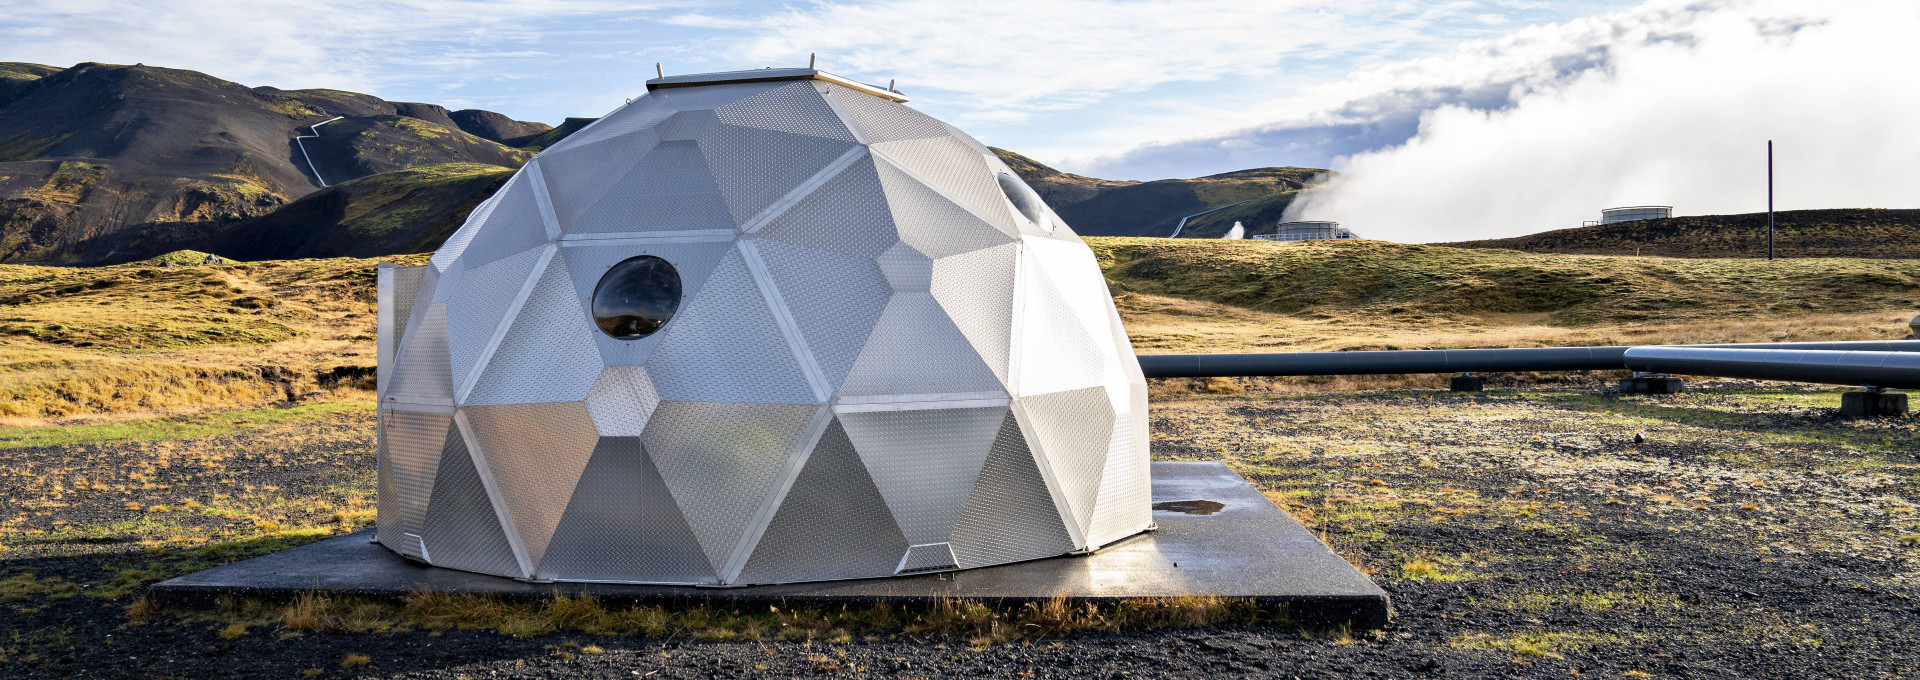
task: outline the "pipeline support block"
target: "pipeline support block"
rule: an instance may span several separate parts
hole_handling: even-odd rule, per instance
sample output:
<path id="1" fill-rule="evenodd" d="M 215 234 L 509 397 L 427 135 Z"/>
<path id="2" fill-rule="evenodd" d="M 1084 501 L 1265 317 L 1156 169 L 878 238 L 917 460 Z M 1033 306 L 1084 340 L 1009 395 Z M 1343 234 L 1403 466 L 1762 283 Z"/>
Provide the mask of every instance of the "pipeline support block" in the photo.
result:
<path id="1" fill-rule="evenodd" d="M 1846 417 L 1863 418 L 1894 416 L 1902 416 L 1908 413 L 1908 397 L 1906 393 L 1896 392 L 1881 392 L 1857 391 L 1842 393 L 1841 414 Z"/>
<path id="2" fill-rule="evenodd" d="M 1450 378 L 1449 390 L 1453 392 L 1479 392 L 1484 391 L 1484 377 L 1478 376 L 1461 375 Z"/>
<path id="3" fill-rule="evenodd" d="M 1639 394 L 1676 394 L 1684 391 L 1684 382 L 1682 378 L 1671 376 L 1638 376 L 1622 379 L 1619 383 L 1620 393 L 1624 395 Z"/>

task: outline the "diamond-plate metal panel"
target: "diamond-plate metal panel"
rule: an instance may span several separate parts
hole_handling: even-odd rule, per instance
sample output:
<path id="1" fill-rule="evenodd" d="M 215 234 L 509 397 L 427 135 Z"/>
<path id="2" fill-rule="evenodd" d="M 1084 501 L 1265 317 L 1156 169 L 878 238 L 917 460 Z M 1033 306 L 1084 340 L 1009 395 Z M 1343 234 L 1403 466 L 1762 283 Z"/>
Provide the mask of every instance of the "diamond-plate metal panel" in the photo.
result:
<path id="1" fill-rule="evenodd" d="M 904 243 L 898 243 L 876 258 L 876 262 L 886 278 L 888 284 L 893 290 L 903 292 L 930 292 L 932 276 L 933 260 Z"/>
<path id="2" fill-rule="evenodd" d="M 966 338 L 975 352 L 1004 385 L 1008 378 L 1009 352 L 1012 336 L 1016 270 L 1018 266 L 1018 245 L 1012 243 L 937 259 L 933 264 L 930 287 L 931 293 Z"/>
<path id="3" fill-rule="evenodd" d="M 459 259 L 467 269 L 472 269 L 545 244 L 549 239 L 544 220 L 533 194 L 532 173 L 524 170 L 515 174 L 499 192 L 499 201 L 475 234 Z"/>
<path id="4" fill-rule="evenodd" d="M 468 443 L 482 455 L 508 515 L 531 563 L 538 564 L 599 438 L 584 404 L 577 402 L 560 403 L 516 404 L 466 407 L 462 409 L 474 440 Z"/>
<path id="5" fill-rule="evenodd" d="M 830 387 L 837 390 L 859 355 L 890 297 L 886 281 L 873 261 L 836 253 L 795 246 L 780 242 L 755 239 L 755 244 L 773 280 Z"/>
<path id="6" fill-rule="evenodd" d="M 592 295 L 604 273 L 620 262 L 642 255 L 652 255 L 666 260 L 673 265 L 681 280 L 682 305 L 697 295 L 710 273 L 732 246 L 731 241 L 709 243 L 649 244 L 622 243 L 609 245 L 569 245 L 560 249 L 559 255 L 565 260 L 577 294 L 581 313 L 590 319 Z M 665 336 L 664 330 L 636 340 L 619 340 L 596 331 L 589 333 L 599 349 L 603 362 L 609 365 L 639 365 L 646 362 L 651 352 Z"/>
<path id="7" fill-rule="evenodd" d="M 696 141 L 684 140 L 659 142 L 627 173 L 567 227 L 568 233 L 610 233 L 731 229 L 736 225 Z"/>
<path id="8" fill-rule="evenodd" d="M 452 376 L 449 364 L 446 309 L 444 305 L 432 304 L 425 309 L 420 322 L 408 335 L 405 346 L 392 371 L 393 384 L 385 391 L 385 404 L 402 403 L 451 405 L 453 396 Z"/>
<path id="9" fill-rule="evenodd" d="M 719 402 L 744 401 L 796 404 L 816 402 L 815 394 L 738 251 L 730 251 L 715 268 L 698 294 L 684 302 L 672 321 L 660 332 L 665 336 L 647 361 L 648 371 L 662 400 Z"/>
<path id="10" fill-rule="evenodd" d="M 979 153 L 964 143 L 949 136 L 908 140 L 872 144 L 872 149 L 916 177 L 933 186 L 989 223 L 1009 233 L 1016 233 L 1011 205 Z M 889 186 L 890 196 L 894 187 Z"/>
<path id="11" fill-rule="evenodd" d="M 1109 319 L 1113 306 L 1110 292 L 1093 253 L 1082 241 L 1066 242 L 1046 240 L 1029 240 L 1025 245 L 1025 250 L 1040 275 L 1045 277 L 1067 309 L 1071 310 L 1100 356 L 1117 358 Z"/>
<path id="12" fill-rule="evenodd" d="M 639 130 L 563 149 L 551 150 L 540 155 L 542 175 L 552 201 L 556 217 L 564 233 L 572 230 L 572 226 L 581 214 L 600 199 L 619 179 L 627 174 L 658 142 L 658 136 L 651 130 Z"/>
<path id="13" fill-rule="evenodd" d="M 900 104 L 835 85 L 829 85 L 825 97 L 830 97 L 849 125 L 858 126 L 870 143 L 874 143 L 945 136 L 949 134 L 947 127 L 933 118 Z"/>
<path id="14" fill-rule="evenodd" d="M 464 379 L 472 374 L 475 364 L 500 330 L 513 301 L 525 287 L 542 257 L 542 250 L 537 248 L 489 263 L 481 267 L 450 274 L 447 279 L 450 285 L 446 286 L 446 310 L 451 374 Z"/>
<path id="15" fill-rule="evenodd" d="M 974 351 L 965 337 L 929 293 L 894 293 L 838 391 L 841 396 L 912 395 L 921 394 L 1005 392 L 994 373 Z"/>
<path id="16" fill-rule="evenodd" d="M 893 575 L 907 543 L 838 422 L 829 425 L 758 542 L 738 579 L 739 583 L 776 583 L 793 581 L 860 578 Z"/>
<path id="17" fill-rule="evenodd" d="M 404 341 L 405 326 L 412 316 L 412 308 L 422 285 L 427 266 L 401 267 L 382 262 L 377 270 L 376 333 L 376 397 L 383 394 L 390 382 L 391 368 L 398 355 Z"/>
<path id="18" fill-rule="evenodd" d="M 535 574 L 549 579 L 662 583 L 712 583 L 717 580 L 713 568 L 648 456 L 639 437 L 602 437 L 579 482 Z"/>
<path id="19" fill-rule="evenodd" d="M 1007 226 L 996 227 L 994 223 L 985 221 L 905 172 L 889 158 L 882 158 L 875 163 L 876 176 L 885 189 L 888 205 L 900 239 L 930 257 L 941 258 L 982 248 L 1011 243 L 1014 231 L 1006 208 L 996 208 Z M 1006 199 L 996 194 L 996 199 L 1005 205 Z M 997 182 L 993 188 L 998 193 Z"/>
<path id="20" fill-rule="evenodd" d="M 721 122 L 732 125 L 793 134 L 826 138 L 851 143 L 856 141 L 845 125 L 826 104 L 821 93 L 809 81 L 793 81 L 715 109 L 716 114 Z"/>
<path id="21" fill-rule="evenodd" d="M 583 314 L 564 262 L 557 259 L 550 261 L 522 308 L 486 365 L 462 405 L 509 404 L 513 403 L 583 401 L 604 367 L 589 334 L 596 332 L 590 319 Z"/>
<path id="22" fill-rule="evenodd" d="M 855 161 L 771 222 L 754 233 L 755 238 L 775 240 L 798 246 L 841 253 L 863 259 L 873 259 L 896 242 L 892 212 L 870 156 Z"/>
<path id="23" fill-rule="evenodd" d="M 652 130 L 658 137 L 660 141 L 686 141 L 697 140 L 719 124 L 719 120 L 713 111 L 705 110 L 693 110 L 676 113 L 660 122 Z"/>
<path id="24" fill-rule="evenodd" d="M 426 510 L 424 527 L 420 535 L 434 565 L 444 567 L 511 577 L 524 576 L 473 461 L 471 452 L 456 428 L 448 437 L 447 445 L 440 460 L 431 501 Z"/>
<path id="25" fill-rule="evenodd" d="M 805 405 L 733 403 L 695 403 L 662 401 L 642 436 L 647 451 L 717 573 L 726 564 L 759 508 L 773 490 L 787 459 L 800 450 L 817 407 Z"/>
<path id="26" fill-rule="evenodd" d="M 1021 395 L 1066 391 L 1104 384 L 1111 359 L 1102 355 L 1080 319 L 1069 306 L 1051 280 L 1029 256 L 1022 260 L 1020 280 L 1022 287 L 1018 344 L 1015 391 Z"/>
<path id="27" fill-rule="evenodd" d="M 957 561 L 948 543 L 943 543 L 910 546 L 899 564 L 898 573 L 915 573 L 956 569 Z"/>
<path id="28" fill-rule="evenodd" d="M 401 533 L 418 535 L 421 530 L 442 452 L 457 435 L 449 436 L 452 424 L 451 414 L 393 410 L 389 409 L 382 414 L 385 426 L 386 454 L 390 466 Z"/>
<path id="29" fill-rule="evenodd" d="M 396 550 L 400 548 L 403 531 L 399 499 L 395 492 L 394 471 L 388 449 L 388 440 L 386 432 L 386 409 L 377 409 L 376 414 L 376 501 L 375 505 L 376 539 L 384 545 Z"/>
<path id="30" fill-rule="evenodd" d="M 1100 546 L 1144 530 L 1151 522 L 1151 492 L 1149 475 L 1150 461 L 1144 447 L 1135 444 L 1134 412 L 1117 413 L 1093 510 L 1086 534 L 1089 546 Z"/>
<path id="31" fill-rule="evenodd" d="M 720 124 L 700 138 L 699 145 L 705 156 L 715 182 L 737 222 L 745 222 L 832 164 L 854 146 L 853 142 Z"/>
<path id="32" fill-rule="evenodd" d="M 540 157 L 544 160 L 547 156 L 599 143 L 603 141 L 649 129 L 678 110 L 657 97 L 643 95 L 567 137 L 543 151 Z"/>
<path id="33" fill-rule="evenodd" d="M 639 437 L 660 401 L 643 366 L 610 366 L 605 368 L 600 377 L 586 397 L 586 405 L 600 434 L 604 437 Z"/>
<path id="34" fill-rule="evenodd" d="M 1075 547 L 1012 414 L 1007 415 L 985 464 L 954 529 L 950 544 L 961 568 L 971 568 L 1060 555 L 1072 551 Z"/>
<path id="35" fill-rule="evenodd" d="M 714 109 L 783 86 L 785 82 L 736 83 L 694 87 L 668 88 L 650 91 L 647 96 L 658 99 L 667 105 L 682 111 Z"/>
<path id="36" fill-rule="evenodd" d="M 1054 472 L 1076 520 L 1083 529 L 1090 524 L 1113 436 L 1115 416 L 1104 387 L 1077 390 L 1024 397 L 1021 402 L 1028 420 L 1026 424 Z"/>
<path id="37" fill-rule="evenodd" d="M 463 225 L 447 238 L 429 259 L 429 264 L 438 272 L 446 272 L 451 264 L 458 260 L 477 233 L 487 221 L 502 198 L 501 194 L 497 193 L 482 202 L 471 211 Z"/>
<path id="38" fill-rule="evenodd" d="M 990 407 L 842 412 L 839 420 L 908 542 L 915 545 L 947 542 L 1006 416 L 1007 407 Z"/>

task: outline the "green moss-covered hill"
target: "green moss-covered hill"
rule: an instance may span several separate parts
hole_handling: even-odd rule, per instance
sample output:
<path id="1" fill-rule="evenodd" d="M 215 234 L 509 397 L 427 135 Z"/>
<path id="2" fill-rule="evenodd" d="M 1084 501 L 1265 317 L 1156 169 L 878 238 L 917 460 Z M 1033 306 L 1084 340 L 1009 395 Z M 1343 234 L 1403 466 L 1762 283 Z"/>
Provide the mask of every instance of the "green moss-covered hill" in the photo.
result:
<path id="1" fill-rule="evenodd" d="M 1632 255 L 1698 258 L 1764 258 L 1766 254 L 1767 213 L 1688 216 L 1555 230 L 1511 238 L 1443 244 L 1463 248 L 1496 248 L 1546 253 Z M 1775 252 L 1778 257 L 1920 258 L 1920 209 L 1831 209 L 1775 212 Z"/>

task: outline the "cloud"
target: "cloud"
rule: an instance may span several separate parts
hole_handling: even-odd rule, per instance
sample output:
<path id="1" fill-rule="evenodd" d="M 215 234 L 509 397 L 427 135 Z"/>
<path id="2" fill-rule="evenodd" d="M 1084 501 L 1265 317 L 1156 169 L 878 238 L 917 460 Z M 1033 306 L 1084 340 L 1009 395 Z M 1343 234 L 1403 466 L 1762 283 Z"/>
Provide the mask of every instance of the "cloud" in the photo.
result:
<path id="1" fill-rule="evenodd" d="M 1920 7 L 1906 2 L 1805 3 L 1762 1 L 1684 4 L 1657 2 L 1571 29 L 1612 38 L 1591 45 L 1603 56 L 1590 67 L 1566 69 L 1541 60 L 1530 73 L 1514 73 L 1515 88 L 1504 104 L 1447 103 L 1420 114 L 1415 134 L 1398 145 L 1353 154 L 1333 164 L 1345 174 L 1292 206 L 1289 218 L 1337 220 L 1366 237 L 1423 242 L 1500 237 L 1579 225 L 1605 207 L 1642 204 L 1673 205 L 1677 214 L 1741 213 L 1765 210 L 1765 141 L 1775 139 L 1779 208 L 1913 207 L 1920 202 L 1920 129 L 1911 122 L 1920 100 L 1904 45 L 1920 28 Z"/>

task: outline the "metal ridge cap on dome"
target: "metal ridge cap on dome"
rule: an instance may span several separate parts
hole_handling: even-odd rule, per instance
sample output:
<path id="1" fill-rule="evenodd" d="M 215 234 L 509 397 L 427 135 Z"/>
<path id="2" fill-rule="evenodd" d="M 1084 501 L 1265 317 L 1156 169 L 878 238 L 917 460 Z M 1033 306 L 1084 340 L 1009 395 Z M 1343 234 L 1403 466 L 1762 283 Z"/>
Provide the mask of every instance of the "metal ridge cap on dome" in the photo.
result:
<path id="1" fill-rule="evenodd" d="M 699 86 L 732 83 L 798 80 L 819 80 L 832 83 L 867 94 L 899 103 L 909 102 L 908 97 L 901 93 L 880 87 L 857 82 L 826 72 L 810 68 L 769 68 L 764 69 L 666 76 L 647 80 L 645 85 L 649 91 L 667 88 Z"/>

